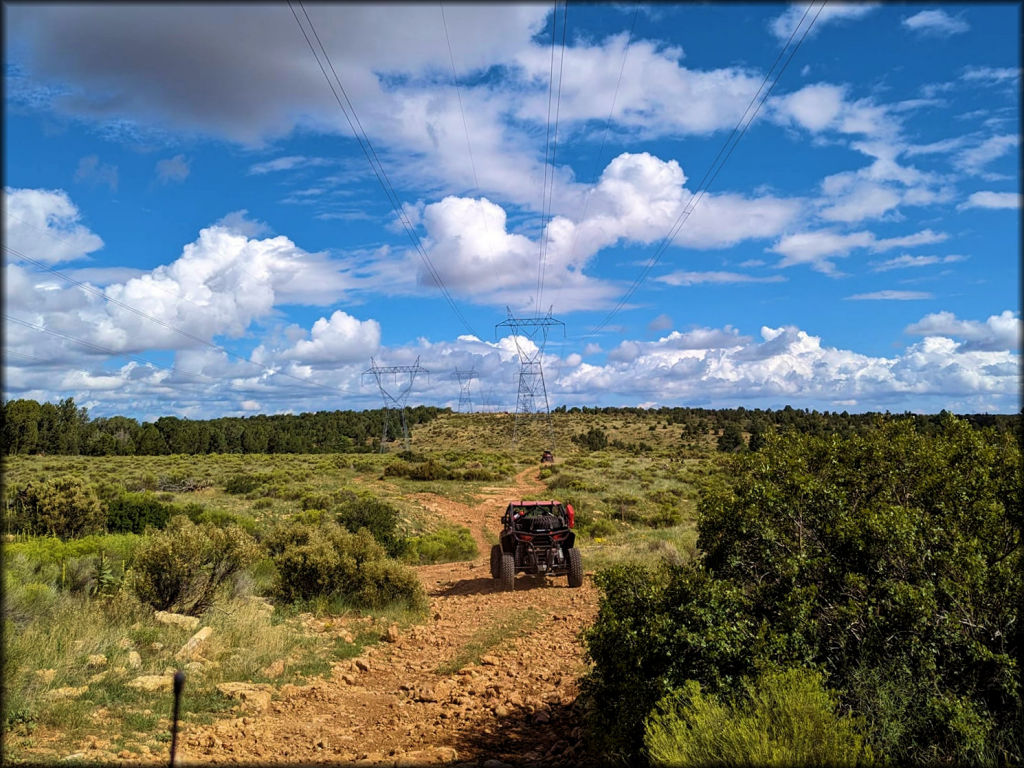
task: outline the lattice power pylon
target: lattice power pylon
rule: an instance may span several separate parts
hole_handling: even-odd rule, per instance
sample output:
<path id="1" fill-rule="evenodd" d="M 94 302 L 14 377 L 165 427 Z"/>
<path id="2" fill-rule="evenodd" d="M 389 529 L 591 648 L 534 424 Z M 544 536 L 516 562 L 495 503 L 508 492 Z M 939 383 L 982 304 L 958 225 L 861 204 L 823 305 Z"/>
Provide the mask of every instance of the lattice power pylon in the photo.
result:
<path id="1" fill-rule="evenodd" d="M 386 450 L 390 412 L 395 410 L 399 411 L 405 451 L 410 449 L 410 439 L 406 416 L 406 403 L 416 377 L 420 373 L 429 374 L 428 370 L 419 365 L 419 356 L 412 366 L 378 366 L 372 356 L 370 368 L 363 372 L 363 378 L 373 375 L 383 400 L 383 422 L 381 444 L 381 454 Z M 399 381 L 402 374 L 408 374 L 408 385 L 400 386 Z M 394 385 L 390 388 L 385 385 L 393 375 Z"/>
<path id="2" fill-rule="evenodd" d="M 563 322 L 553 318 L 550 309 L 546 317 L 518 318 L 513 316 L 511 309 L 507 308 L 508 318 L 495 326 L 496 330 L 501 327 L 506 327 L 511 330 L 516 346 L 520 362 L 519 384 L 513 431 L 513 444 L 517 439 L 521 423 L 543 413 L 546 418 L 549 436 L 549 449 L 554 451 L 554 433 L 543 372 L 542 361 L 548 337 L 549 328 L 560 325 L 565 334 L 565 326 Z M 533 345 L 525 344 L 528 339 Z M 543 411 L 540 410 L 542 400 Z"/>
<path id="3" fill-rule="evenodd" d="M 459 413 L 465 412 L 464 408 L 468 407 L 468 412 L 473 413 L 473 408 L 470 391 L 472 379 L 479 378 L 475 369 L 465 370 L 460 370 L 457 366 L 451 377 L 457 380 L 460 386 L 460 395 L 458 409 Z"/>

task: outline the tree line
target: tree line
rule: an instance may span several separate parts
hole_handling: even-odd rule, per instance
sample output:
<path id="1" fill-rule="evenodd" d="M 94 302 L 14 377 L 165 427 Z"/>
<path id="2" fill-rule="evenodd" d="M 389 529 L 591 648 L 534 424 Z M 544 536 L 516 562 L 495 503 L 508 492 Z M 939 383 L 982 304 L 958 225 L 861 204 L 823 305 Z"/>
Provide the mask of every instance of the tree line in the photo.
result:
<path id="1" fill-rule="evenodd" d="M 690 436 L 712 433 L 721 434 L 736 427 L 752 435 L 763 435 L 771 425 L 780 430 L 791 430 L 801 434 L 819 436 L 834 435 L 848 437 L 874 429 L 880 416 L 891 417 L 895 416 L 912 421 L 917 431 L 923 434 L 936 434 L 947 411 L 931 414 L 878 412 L 848 413 L 796 408 L 788 405 L 778 410 L 737 408 L 712 409 L 688 407 L 665 407 L 650 409 L 635 407 L 568 407 L 563 405 L 553 409 L 553 413 L 619 416 L 637 415 L 658 418 L 683 427 L 683 435 Z M 983 414 L 956 414 L 974 428 L 990 427 L 999 432 L 1012 432 L 1020 422 L 1020 414 Z"/>
<path id="2" fill-rule="evenodd" d="M 382 409 L 359 411 L 343 410 L 309 413 L 224 417 L 206 420 L 192 420 L 169 416 L 146 422 L 123 416 L 89 418 L 86 408 L 78 407 L 71 397 L 56 404 L 24 399 L 3 402 L 0 413 L 3 454 L 139 455 L 234 453 L 350 453 L 375 451 L 379 441 L 384 413 Z M 410 426 L 428 422 L 449 409 L 417 405 L 407 410 L 406 417 Z M 394 424 L 388 431 L 389 436 L 402 433 Z M 388 411 L 392 419 L 398 415 Z"/>

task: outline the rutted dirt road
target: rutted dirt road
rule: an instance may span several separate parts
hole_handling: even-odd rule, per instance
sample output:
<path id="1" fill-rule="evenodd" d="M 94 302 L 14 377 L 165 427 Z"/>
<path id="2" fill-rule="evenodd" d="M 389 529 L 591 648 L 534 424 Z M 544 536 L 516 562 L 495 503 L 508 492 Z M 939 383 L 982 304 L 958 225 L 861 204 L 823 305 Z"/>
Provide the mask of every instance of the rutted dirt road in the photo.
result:
<path id="1" fill-rule="evenodd" d="M 514 498 L 540 498 L 546 493 L 534 467 L 517 475 L 514 484 L 484 489 L 484 501 L 471 507 L 429 494 L 418 497 L 423 506 L 471 530 L 482 555 L 474 562 L 424 566 L 416 569 L 430 597 L 429 620 L 372 647 L 357 659 L 336 663 L 330 677 L 306 686 L 285 685 L 267 702 L 265 693 L 252 696 L 248 710 L 209 726 L 188 726 L 181 735 L 179 757 L 185 763 L 268 762 L 338 762 L 373 765 L 464 764 L 491 768 L 500 762 L 515 764 L 578 765 L 583 761 L 579 743 L 580 716 L 573 706 L 584 667 L 578 633 L 594 619 L 598 597 L 588 575 L 582 588 L 569 590 L 565 576 L 548 580 L 519 575 L 514 592 L 499 591 L 489 573 L 489 546 L 482 531 L 497 531 L 505 503 Z M 501 634 L 500 626 L 526 627 L 525 634 L 508 634 L 475 662 L 449 673 L 473 646 Z"/>

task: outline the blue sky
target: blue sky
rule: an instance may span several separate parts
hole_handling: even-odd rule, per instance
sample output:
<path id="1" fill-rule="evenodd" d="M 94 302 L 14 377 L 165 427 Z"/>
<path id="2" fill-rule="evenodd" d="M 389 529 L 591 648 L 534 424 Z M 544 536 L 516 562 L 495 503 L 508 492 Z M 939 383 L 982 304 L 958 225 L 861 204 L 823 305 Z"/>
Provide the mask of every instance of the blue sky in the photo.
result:
<path id="1" fill-rule="evenodd" d="M 5 5 L 5 397 L 55 400 L 70 396 L 99 415 L 206 417 L 378 406 L 381 399 L 361 374 L 370 365 L 422 365 L 432 373 L 416 380 L 410 402 L 456 406 L 455 368 L 477 370 L 473 398 L 479 409 L 514 409 L 519 369 L 516 338 L 496 327 L 508 314 L 535 318 L 551 309 L 567 330 L 552 334 L 542 359 L 551 404 L 800 407 L 834 410 L 1013 412 L 1020 408 L 1020 9 L 1018 5 L 779 4 L 581 5 L 452 5 L 286 5 Z M 396 214 L 302 34 L 320 38 L 400 208 Z"/>

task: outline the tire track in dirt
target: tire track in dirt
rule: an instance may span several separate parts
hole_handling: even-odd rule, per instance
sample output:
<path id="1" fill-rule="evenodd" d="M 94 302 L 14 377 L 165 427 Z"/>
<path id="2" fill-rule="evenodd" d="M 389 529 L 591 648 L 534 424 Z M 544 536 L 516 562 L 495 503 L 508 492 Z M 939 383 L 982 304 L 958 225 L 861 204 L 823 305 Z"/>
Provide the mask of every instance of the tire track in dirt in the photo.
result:
<path id="1" fill-rule="evenodd" d="M 582 762 L 578 713 L 574 709 L 579 677 L 585 670 L 578 634 L 596 614 L 597 592 L 588 576 L 580 589 L 569 589 L 565 577 L 548 580 L 520 575 L 512 592 L 500 591 L 489 573 L 489 549 L 483 530 L 497 532 L 502 511 L 510 499 L 542 497 L 546 493 L 535 466 L 517 474 L 512 485 L 484 488 L 480 503 L 467 505 L 429 494 L 415 495 L 422 505 L 450 521 L 470 528 L 481 554 L 473 561 L 416 567 L 431 600 L 428 621 L 367 649 L 360 658 L 334 664 L 332 674 L 305 686 L 283 685 L 268 702 L 265 695 L 251 697 L 250 710 L 208 726 L 186 726 L 181 738 L 180 758 L 184 763 L 271 762 L 341 762 L 358 765 L 409 765 L 456 764 L 481 766 L 490 759 L 515 764 L 576 765 Z M 456 660 L 474 658 L 472 643 L 485 646 L 497 640 L 478 660 L 452 672 Z"/>

